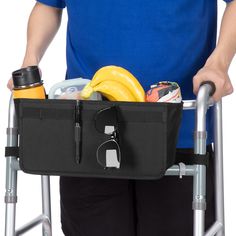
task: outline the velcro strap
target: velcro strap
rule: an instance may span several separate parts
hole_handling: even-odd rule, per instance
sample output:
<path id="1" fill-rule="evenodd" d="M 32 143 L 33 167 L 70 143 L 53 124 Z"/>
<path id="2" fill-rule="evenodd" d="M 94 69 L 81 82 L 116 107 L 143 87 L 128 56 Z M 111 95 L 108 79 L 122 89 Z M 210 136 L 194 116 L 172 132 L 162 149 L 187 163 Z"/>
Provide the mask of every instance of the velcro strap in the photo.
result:
<path id="1" fill-rule="evenodd" d="M 194 164 L 200 165 L 204 165 L 208 166 L 209 165 L 209 161 L 210 155 L 208 151 L 205 155 L 196 154 L 187 152 L 188 153 L 179 153 L 176 158 L 176 162 L 174 163 L 179 164 L 181 162 L 182 162 L 186 165 L 196 165 Z"/>
<path id="2" fill-rule="evenodd" d="M 19 157 L 19 147 L 5 147 L 5 157 L 14 156 L 15 157 Z"/>
<path id="3" fill-rule="evenodd" d="M 203 165 L 208 166 L 209 164 L 209 154 L 208 152 L 204 155 L 198 154 L 194 154 L 193 157 L 193 164 L 199 165 Z"/>

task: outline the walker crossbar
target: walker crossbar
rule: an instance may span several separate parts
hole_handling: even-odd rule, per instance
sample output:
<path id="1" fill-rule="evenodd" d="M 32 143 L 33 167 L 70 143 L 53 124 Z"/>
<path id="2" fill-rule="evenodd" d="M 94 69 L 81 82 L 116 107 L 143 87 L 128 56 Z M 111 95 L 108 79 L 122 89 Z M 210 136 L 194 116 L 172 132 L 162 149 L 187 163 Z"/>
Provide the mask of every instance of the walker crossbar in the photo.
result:
<path id="1" fill-rule="evenodd" d="M 41 215 L 39 216 L 34 219 L 17 230 L 16 229 L 16 233 L 15 235 L 17 236 L 22 234 L 25 233 L 39 224 L 42 223 L 45 225 L 45 228 L 47 232 L 47 235 L 51 235 L 51 230 L 50 223 L 51 225 L 49 218 L 45 215 Z"/>
<path id="2" fill-rule="evenodd" d="M 197 164 L 191 165 L 185 165 L 183 162 L 173 166 L 166 171 L 165 175 L 172 176 L 178 176 L 182 179 L 182 176 L 193 176 L 193 203 L 192 205 L 194 217 L 194 221 L 193 236 L 224 236 L 224 204 L 223 171 L 222 115 L 222 108 L 221 101 L 220 101 L 214 105 L 214 114 L 215 122 L 214 126 L 215 136 L 214 146 L 215 158 L 215 191 L 216 221 L 205 234 L 206 189 L 206 166 Z M 6 205 L 5 228 L 5 236 L 14 236 L 23 234 L 39 224 L 43 224 L 43 236 L 52 236 L 51 223 L 50 185 L 49 176 L 41 176 L 42 190 L 42 214 L 16 231 L 15 226 L 15 219 L 17 196 L 17 171 L 20 170 L 19 163 L 17 157 L 9 156 L 6 159 L 6 188 L 5 201 Z M 209 98 L 209 94 L 211 94 L 212 88 L 210 84 L 205 84 L 200 87 L 198 94 L 197 100 L 184 100 L 184 110 L 196 109 L 194 144 L 194 154 L 201 155 L 206 155 L 206 139 L 207 135 L 206 128 L 206 114 L 208 107 L 213 105 L 213 101 Z M 18 142 L 17 125 L 16 121 L 14 103 L 11 96 L 9 107 L 8 121 L 7 138 L 7 147 L 18 147 Z"/>

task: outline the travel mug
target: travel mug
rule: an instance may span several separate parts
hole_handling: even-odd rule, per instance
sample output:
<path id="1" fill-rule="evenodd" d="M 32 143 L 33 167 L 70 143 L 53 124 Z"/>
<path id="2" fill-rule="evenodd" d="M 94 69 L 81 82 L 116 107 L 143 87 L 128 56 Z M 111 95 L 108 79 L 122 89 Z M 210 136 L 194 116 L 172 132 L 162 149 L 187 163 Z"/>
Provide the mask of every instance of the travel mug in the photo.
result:
<path id="1" fill-rule="evenodd" d="M 19 98 L 40 99 L 46 99 L 45 90 L 43 85 L 43 81 L 41 79 L 41 75 L 38 66 L 30 66 L 25 68 L 24 68 L 14 71 L 12 74 L 14 88 L 13 89 L 13 97 L 14 99 Z"/>

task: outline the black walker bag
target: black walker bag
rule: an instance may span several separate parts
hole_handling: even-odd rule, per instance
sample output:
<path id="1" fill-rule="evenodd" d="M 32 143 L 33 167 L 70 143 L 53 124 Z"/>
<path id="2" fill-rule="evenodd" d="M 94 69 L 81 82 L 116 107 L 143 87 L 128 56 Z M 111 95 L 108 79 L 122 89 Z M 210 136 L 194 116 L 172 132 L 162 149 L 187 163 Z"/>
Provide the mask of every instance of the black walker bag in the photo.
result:
<path id="1" fill-rule="evenodd" d="M 108 101 L 86 101 L 66 100 L 16 99 L 15 103 L 19 134 L 19 155 L 20 167 L 24 172 L 33 174 L 50 175 L 88 177 L 116 178 L 137 179 L 157 179 L 162 177 L 167 169 L 175 163 L 175 152 L 182 112 L 183 103 L 114 102 Z M 97 151 L 99 146 L 110 139 L 109 135 L 97 131 L 95 123 L 95 118 L 98 113 L 115 106 L 117 116 L 118 138 L 118 143 L 121 154 L 120 167 L 105 168 L 100 165 L 97 158 Z"/>

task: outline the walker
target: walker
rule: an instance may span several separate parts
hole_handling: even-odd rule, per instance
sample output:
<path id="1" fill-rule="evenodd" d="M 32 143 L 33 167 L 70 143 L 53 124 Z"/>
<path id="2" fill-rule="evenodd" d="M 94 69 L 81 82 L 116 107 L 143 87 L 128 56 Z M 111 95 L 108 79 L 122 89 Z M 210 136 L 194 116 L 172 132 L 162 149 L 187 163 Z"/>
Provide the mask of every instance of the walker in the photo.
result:
<path id="1" fill-rule="evenodd" d="M 212 103 L 210 97 L 214 92 L 214 86 L 210 83 L 205 83 L 200 88 L 196 100 L 187 100 L 183 101 L 183 105 L 184 109 L 196 109 L 194 141 L 194 151 L 195 155 L 199 155 L 199 162 L 192 165 L 185 165 L 183 162 L 173 166 L 166 171 L 165 175 L 172 176 L 193 176 L 193 203 L 192 205 L 194 217 L 194 221 L 193 236 L 224 236 L 224 202 L 223 179 L 223 158 L 222 125 L 222 102 L 220 101 L 215 104 Z M 5 201 L 6 205 L 5 218 L 5 236 L 14 236 L 24 234 L 37 225 L 42 224 L 42 236 L 52 236 L 51 223 L 50 188 L 50 177 L 42 175 L 41 177 L 42 191 L 42 213 L 31 221 L 18 229 L 15 229 L 16 208 L 17 198 L 17 173 L 20 169 L 17 150 L 18 150 L 18 140 L 17 123 L 14 102 L 11 96 L 9 104 L 6 155 L 6 186 Z M 206 155 L 206 138 L 207 134 L 206 129 L 206 113 L 209 106 L 214 106 L 214 124 L 215 140 L 214 144 L 215 158 L 215 196 L 216 216 L 215 223 L 204 233 L 205 219 L 206 201 L 205 197 L 206 193 L 206 165 L 204 163 Z"/>

